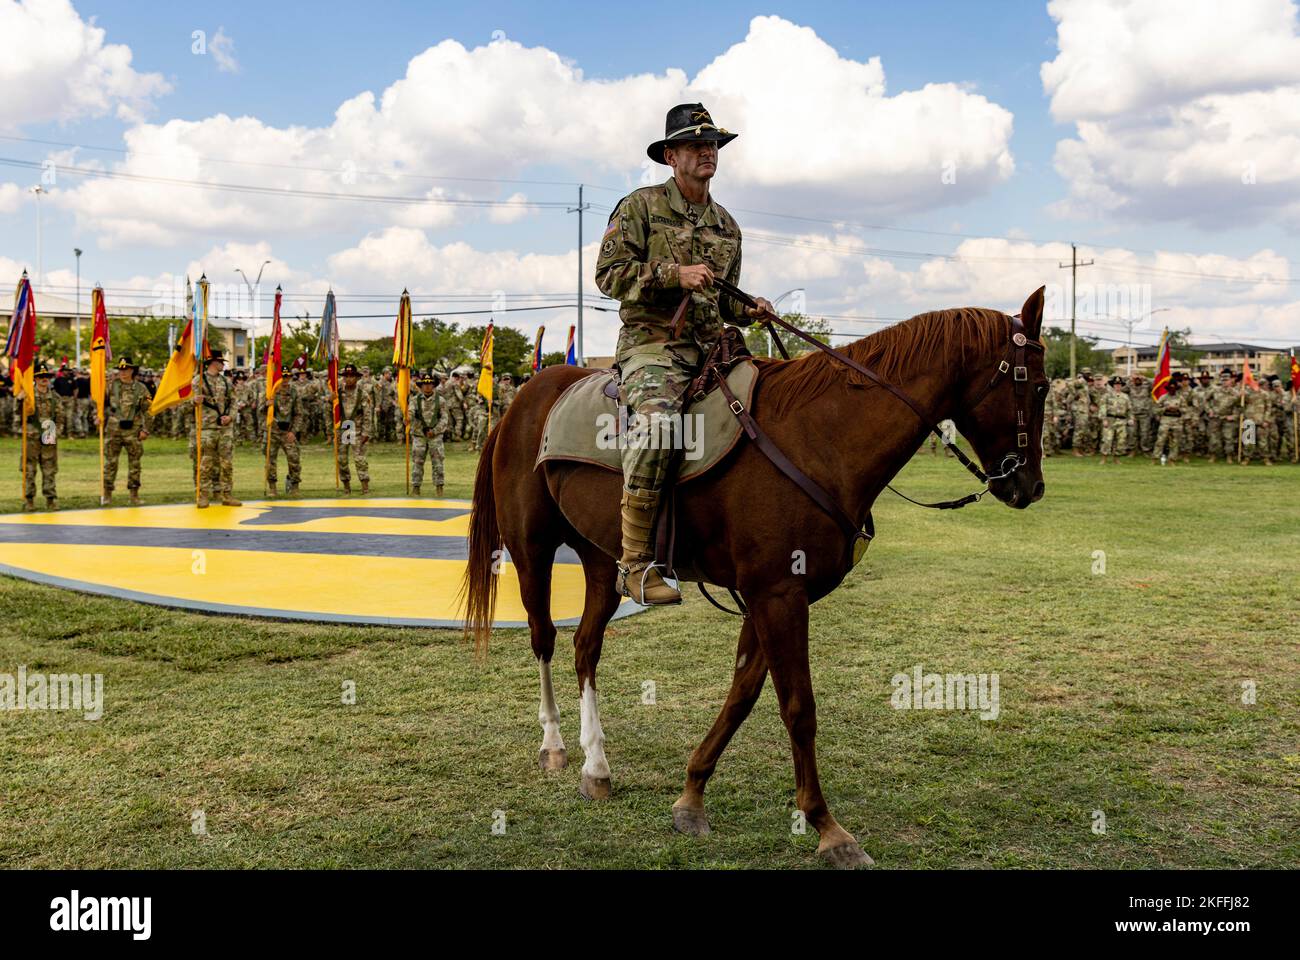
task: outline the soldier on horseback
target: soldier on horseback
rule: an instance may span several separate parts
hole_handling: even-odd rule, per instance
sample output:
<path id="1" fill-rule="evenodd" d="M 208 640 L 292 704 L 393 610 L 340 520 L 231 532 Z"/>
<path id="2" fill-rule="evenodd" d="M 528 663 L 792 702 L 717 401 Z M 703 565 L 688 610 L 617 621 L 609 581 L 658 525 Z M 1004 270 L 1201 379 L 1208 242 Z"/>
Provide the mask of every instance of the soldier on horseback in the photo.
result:
<path id="1" fill-rule="evenodd" d="M 621 400 L 634 416 L 651 425 L 644 437 L 673 422 L 681 411 L 684 392 L 727 323 L 746 325 L 772 308 L 766 299 L 749 309 L 719 292 L 713 285 L 715 276 L 739 285 L 741 260 L 741 232 L 733 217 L 710 197 L 709 184 L 717 169 L 719 150 L 738 135 L 716 126 L 701 103 L 675 105 L 667 114 L 665 137 L 646 148 L 650 159 L 673 168 L 673 176 L 663 183 L 634 191 L 616 205 L 602 239 L 595 280 L 601 292 L 620 301 L 621 330 L 615 360 L 620 375 Z M 654 565 L 653 526 L 673 450 L 658 443 L 629 444 L 623 451 L 622 557 L 618 565 L 618 589 L 643 605 L 680 603 L 680 592 L 665 581 Z"/>

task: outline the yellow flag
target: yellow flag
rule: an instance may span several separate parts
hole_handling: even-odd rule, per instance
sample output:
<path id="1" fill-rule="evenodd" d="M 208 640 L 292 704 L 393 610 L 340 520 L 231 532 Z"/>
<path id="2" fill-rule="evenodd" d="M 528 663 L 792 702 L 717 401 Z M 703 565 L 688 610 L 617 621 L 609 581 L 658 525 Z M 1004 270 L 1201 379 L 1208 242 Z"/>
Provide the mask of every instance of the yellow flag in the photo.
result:
<path id="1" fill-rule="evenodd" d="M 489 323 L 481 351 L 481 372 L 477 387 L 478 393 L 485 397 L 490 405 L 493 398 L 493 324 Z"/>

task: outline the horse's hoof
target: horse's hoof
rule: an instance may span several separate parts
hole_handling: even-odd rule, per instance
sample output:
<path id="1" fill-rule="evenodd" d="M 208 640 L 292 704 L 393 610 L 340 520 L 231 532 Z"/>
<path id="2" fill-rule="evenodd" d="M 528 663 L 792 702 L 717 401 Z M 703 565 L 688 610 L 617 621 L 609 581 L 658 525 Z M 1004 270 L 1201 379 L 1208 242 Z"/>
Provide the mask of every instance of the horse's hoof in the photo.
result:
<path id="1" fill-rule="evenodd" d="M 871 857 L 864 852 L 858 843 L 850 842 L 818 851 L 818 856 L 827 864 L 837 869 L 862 869 L 875 864 Z"/>
<path id="2" fill-rule="evenodd" d="M 554 750 L 545 748 L 539 750 L 539 766 L 541 770 L 553 772 L 564 770 L 567 766 L 567 750 L 562 747 Z"/>
<path id="3" fill-rule="evenodd" d="M 704 836 L 709 835 L 711 831 L 706 812 L 702 809 L 682 806 L 673 806 L 673 828 L 676 832 L 691 836 Z"/>
<path id="4" fill-rule="evenodd" d="M 588 800 L 606 800 L 611 794 L 611 782 L 609 777 L 594 777 L 584 772 L 582 778 L 579 792 L 582 797 Z"/>

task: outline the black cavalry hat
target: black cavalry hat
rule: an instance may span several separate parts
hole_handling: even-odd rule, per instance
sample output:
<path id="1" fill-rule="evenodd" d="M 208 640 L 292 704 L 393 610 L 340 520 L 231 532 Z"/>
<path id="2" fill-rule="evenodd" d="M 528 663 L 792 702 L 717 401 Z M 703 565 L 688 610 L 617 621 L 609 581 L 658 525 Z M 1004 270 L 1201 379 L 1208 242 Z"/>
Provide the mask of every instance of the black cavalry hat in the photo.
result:
<path id="1" fill-rule="evenodd" d="M 739 136 L 715 125 L 707 109 L 700 103 L 678 104 L 667 112 L 664 139 L 650 144 L 647 149 L 647 155 L 655 162 L 665 165 L 664 148 L 676 141 L 715 140 L 720 148 Z"/>
<path id="2" fill-rule="evenodd" d="M 341 371 L 342 376 L 347 377 L 351 376 L 356 377 L 360 377 L 360 372 L 354 363 L 347 363 Z"/>
<path id="3" fill-rule="evenodd" d="M 117 365 L 117 369 L 121 370 L 129 368 L 134 372 L 138 372 L 138 365 L 134 364 L 129 356 L 121 356 Z"/>
<path id="4" fill-rule="evenodd" d="M 224 363 L 224 358 L 222 353 L 220 350 L 210 349 L 209 354 L 204 361 L 205 366 L 214 362 L 219 362 Z"/>

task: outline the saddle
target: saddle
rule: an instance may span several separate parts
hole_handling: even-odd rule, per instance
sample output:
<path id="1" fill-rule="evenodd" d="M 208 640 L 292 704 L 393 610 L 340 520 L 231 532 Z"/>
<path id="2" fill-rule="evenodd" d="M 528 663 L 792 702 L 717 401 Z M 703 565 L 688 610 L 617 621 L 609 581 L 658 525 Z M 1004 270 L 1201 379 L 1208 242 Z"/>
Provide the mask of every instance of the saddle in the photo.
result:
<path id="1" fill-rule="evenodd" d="M 739 332 L 724 337 L 689 386 L 683 399 L 683 411 L 696 415 L 688 422 L 691 447 L 674 458 L 676 484 L 692 481 L 718 466 L 734 448 L 744 433 L 720 387 L 722 374 L 729 390 L 747 404 L 753 396 L 758 368 L 752 363 Z M 622 474 L 622 438 L 627 425 L 620 413 L 618 376 L 613 370 L 604 370 L 578 380 L 563 393 L 549 412 L 534 467 L 551 460 L 584 462 Z"/>

